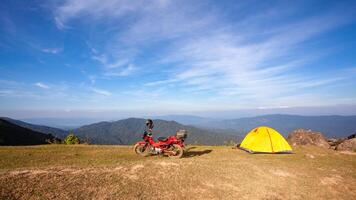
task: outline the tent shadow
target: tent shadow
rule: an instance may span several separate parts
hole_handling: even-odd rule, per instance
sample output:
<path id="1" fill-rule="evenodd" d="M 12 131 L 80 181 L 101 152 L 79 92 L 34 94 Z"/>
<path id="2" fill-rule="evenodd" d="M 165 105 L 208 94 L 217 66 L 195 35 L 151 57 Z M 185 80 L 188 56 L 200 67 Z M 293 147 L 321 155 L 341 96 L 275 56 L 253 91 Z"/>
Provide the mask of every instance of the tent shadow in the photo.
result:
<path id="1" fill-rule="evenodd" d="M 211 153 L 213 151 L 210 149 L 206 150 L 200 151 L 192 151 L 188 150 L 184 153 L 183 157 L 186 158 L 188 158 L 198 156 L 202 156 L 202 155 Z"/>
<path id="2" fill-rule="evenodd" d="M 294 154 L 294 152 L 293 151 L 289 151 L 273 152 L 254 152 L 247 149 L 241 148 L 242 147 L 238 147 L 236 148 L 242 151 L 246 152 L 250 154 L 259 154 L 274 155 L 283 155 Z"/>

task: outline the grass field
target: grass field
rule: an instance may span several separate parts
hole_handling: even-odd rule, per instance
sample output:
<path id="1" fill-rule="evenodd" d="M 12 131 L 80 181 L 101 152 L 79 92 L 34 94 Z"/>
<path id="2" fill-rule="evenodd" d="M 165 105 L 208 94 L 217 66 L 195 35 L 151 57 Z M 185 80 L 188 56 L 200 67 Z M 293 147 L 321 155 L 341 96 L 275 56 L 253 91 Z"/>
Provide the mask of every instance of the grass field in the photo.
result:
<path id="1" fill-rule="evenodd" d="M 0 147 L 0 199 L 128 199 L 356 199 L 356 155 L 342 153 L 310 146 L 294 148 L 295 154 L 274 155 L 268 154 L 249 154 L 240 150 L 222 146 L 189 146 L 185 158 L 177 159 L 157 156 L 145 157 L 140 157 L 134 154 L 131 146 L 106 146 L 84 145 L 73 146 L 59 145 L 46 145 L 42 146 L 8 147 Z"/>

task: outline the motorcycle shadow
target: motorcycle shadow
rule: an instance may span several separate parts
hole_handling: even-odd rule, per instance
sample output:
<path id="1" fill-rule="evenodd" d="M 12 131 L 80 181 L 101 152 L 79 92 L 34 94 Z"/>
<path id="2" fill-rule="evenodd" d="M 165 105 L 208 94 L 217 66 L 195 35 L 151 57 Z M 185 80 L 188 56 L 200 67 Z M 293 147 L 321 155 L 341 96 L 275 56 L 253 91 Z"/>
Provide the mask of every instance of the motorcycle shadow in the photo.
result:
<path id="1" fill-rule="evenodd" d="M 186 149 L 188 150 L 184 153 L 183 158 L 195 157 L 196 156 L 201 156 L 205 154 L 208 154 L 212 152 L 212 150 L 210 149 L 200 151 L 196 151 L 192 150 L 194 151 L 190 150 L 195 148 L 188 148 L 190 149 Z"/>

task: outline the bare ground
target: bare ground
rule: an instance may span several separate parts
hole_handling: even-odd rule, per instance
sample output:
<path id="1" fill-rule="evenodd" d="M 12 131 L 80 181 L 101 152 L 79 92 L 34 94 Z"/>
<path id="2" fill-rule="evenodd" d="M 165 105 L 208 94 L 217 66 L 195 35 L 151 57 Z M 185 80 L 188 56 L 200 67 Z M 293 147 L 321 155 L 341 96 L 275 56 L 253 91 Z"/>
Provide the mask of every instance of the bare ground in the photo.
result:
<path id="1" fill-rule="evenodd" d="M 339 153 L 335 151 L 313 147 L 299 147 L 295 149 L 295 154 L 274 155 L 266 154 L 249 154 L 240 150 L 229 147 L 212 147 L 208 146 L 190 147 L 184 158 L 178 159 L 156 156 L 146 158 L 135 155 L 130 146 L 81 146 L 50 145 L 46 146 L 22 147 L 0 147 L 0 199 L 123 199 L 356 199 L 356 155 Z"/>

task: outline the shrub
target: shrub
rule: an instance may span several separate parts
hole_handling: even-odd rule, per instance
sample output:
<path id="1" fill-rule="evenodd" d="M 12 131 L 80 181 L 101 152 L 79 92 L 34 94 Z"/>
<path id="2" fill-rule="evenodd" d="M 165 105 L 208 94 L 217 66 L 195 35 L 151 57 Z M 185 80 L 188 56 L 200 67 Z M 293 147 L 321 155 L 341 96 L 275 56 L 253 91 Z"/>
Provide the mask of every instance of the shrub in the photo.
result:
<path id="1" fill-rule="evenodd" d="M 224 141 L 224 145 L 227 146 L 237 146 L 237 143 L 235 141 L 231 140 L 227 141 Z"/>
<path id="2" fill-rule="evenodd" d="M 68 145 L 73 144 L 80 144 L 80 142 L 79 138 L 72 133 L 71 133 L 64 139 L 64 143 L 66 144 L 70 144 Z"/>
<path id="3" fill-rule="evenodd" d="M 90 139 L 87 137 L 83 138 L 85 139 L 82 138 L 80 142 L 82 144 L 84 144 L 89 145 L 90 143 Z"/>
<path id="4" fill-rule="evenodd" d="M 62 141 L 61 140 L 57 138 L 52 138 L 54 139 L 46 139 L 46 142 L 50 144 L 62 144 Z"/>

